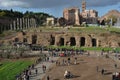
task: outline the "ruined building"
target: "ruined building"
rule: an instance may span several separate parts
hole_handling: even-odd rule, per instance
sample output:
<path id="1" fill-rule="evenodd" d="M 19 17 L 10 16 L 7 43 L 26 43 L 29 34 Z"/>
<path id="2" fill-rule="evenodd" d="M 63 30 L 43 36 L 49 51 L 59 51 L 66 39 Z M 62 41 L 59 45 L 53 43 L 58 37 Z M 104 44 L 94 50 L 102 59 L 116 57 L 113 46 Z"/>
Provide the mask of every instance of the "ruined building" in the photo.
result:
<path id="1" fill-rule="evenodd" d="M 63 14 L 63 16 L 66 20 L 66 24 L 71 25 L 79 25 L 84 22 L 88 24 L 97 24 L 98 20 L 98 12 L 95 10 L 90 9 L 92 10 L 86 10 L 86 3 L 84 0 L 82 3 L 82 11 L 80 14 L 80 9 L 76 7 L 70 8 L 68 8 L 64 9 Z"/>
<path id="2" fill-rule="evenodd" d="M 79 19 L 80 15 L 79 16 L 80 12 L 79 8 L 73 7 L 75 8 L 72 8 L 64 9 L 63 16 L 66 20 L 66 23 L 70 25 L 75 24 L 76 25 L 80 25 L 80 17 Z"/>
<path id="3" fill-rule="evenodd" d="M 120 35 L 118 34 L 107 32 L 109 33 L 90 33 L 92 34 L 81 32 L 83 33 L 79 32 L 81 33 L 64 32 L 19 32 L 13 37 L 8 39 L 2 40 L 0 40 L 0 44 L 5 44 L 9 43 L 20 42 L 30 44 L 34 44 L 46 46 L 52 45 L 59 46 L 69 46 L 84 47 L 120 47 Z"/>

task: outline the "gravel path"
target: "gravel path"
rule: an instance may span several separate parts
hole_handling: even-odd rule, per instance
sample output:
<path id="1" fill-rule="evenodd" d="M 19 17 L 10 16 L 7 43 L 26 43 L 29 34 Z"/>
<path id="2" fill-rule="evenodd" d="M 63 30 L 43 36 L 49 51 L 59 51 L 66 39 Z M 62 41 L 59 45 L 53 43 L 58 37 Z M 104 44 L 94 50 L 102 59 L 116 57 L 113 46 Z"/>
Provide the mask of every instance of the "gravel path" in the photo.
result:
<path id="1" fill-rule="evenodd" d="M 36 65 L 35 68 L 37 68 L 38 72 L 39 73 L 35 74 L 35 69 L 34 69 L 31 71 L 32 73 L 30 77 L 30 80 L 42 80 L 42 79 L 46 74 L 47 73 L 43 73 L 42 66 L 43 65 L 45 65 L 47 70 L 51 67 L 52 67 L 52 65 L 56 64 L 51 62 L 47 61 L 49 62 L 45 61 L 47 62 L 42 62 Z M 50 57 L 50 60 L 56 61 L 59 57 Z"/>

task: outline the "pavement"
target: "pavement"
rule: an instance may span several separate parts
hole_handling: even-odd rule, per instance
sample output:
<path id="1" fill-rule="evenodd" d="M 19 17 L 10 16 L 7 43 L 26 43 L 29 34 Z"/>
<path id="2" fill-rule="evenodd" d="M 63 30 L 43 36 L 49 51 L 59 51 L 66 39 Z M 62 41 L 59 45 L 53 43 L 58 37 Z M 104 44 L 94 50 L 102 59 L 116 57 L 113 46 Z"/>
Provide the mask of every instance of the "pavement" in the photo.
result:
<path id="1" fill-rule="evenodd" d="M 47 74 L 45 73 L 43 73 L 42 66 L 43 65 L 45 65 L 47 70 L 46 71 L 52 67 L 55 63 L 56 62 L 52 63 L 51 60 L 55 61 L 60 57 L 50 57 L 49 61 L 46 61 L 38 63 L 35 67 L 36 69 L 37 67 L 38 72 L 39 73 L 35 74 L 35 69 L 31 70 L 31 73 L 30 80 L 42 80 L 42 78 L 45 78 L 43 77 Z"/>

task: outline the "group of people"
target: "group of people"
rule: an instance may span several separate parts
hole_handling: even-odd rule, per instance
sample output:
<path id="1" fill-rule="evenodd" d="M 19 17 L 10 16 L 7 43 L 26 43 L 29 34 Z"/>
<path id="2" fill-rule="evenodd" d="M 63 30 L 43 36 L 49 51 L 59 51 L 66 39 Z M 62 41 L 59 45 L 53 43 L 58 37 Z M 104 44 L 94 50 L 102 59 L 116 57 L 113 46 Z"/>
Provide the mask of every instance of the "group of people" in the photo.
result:
<path id="1" fill-rule="evenodd" d="M 47 72 L 46 71 L 46 67 L 47 66 L 43 65 L 42 66 L 43 73 Z"/>
<path id="2" fill-rule="evenodd" d="M 61 60 L 63 61 L 56 61 L 56 66 L 62 66 L 60 65 L 64 66 L 68 65 L 68 67 L 71 63 L 71 58 L 69 56 L 67 60 L 63 59 Z M 77 64 L 77 57 L 74 57 L 74 64 Z"/>
<path id="3" fill-rule="evenodd" d="M 68 79 L 73 77 L 73 76 L 70 71 L 68 71 L 66 70 L 64 74 L 64 78 Z"/>
<path id="4" fill-rule="evenodd" d="M 37 74 L 37 69 L 34 68 L 34 64 L 30 65 L 32 66 L 28 66 L 28 68 L 24 70 L 24 71 L 19 74 L 15 76 L 16 80 L 30 80 L 31 70 L 34 69 L 35 69 L 35 73 Z"/>
<path id="5" fill-rule="evenodd" d="M 113 72 L 112 79 L 113 80 L 120 80 L 120 72 L 118 73 L 119 72 L 115 72 L 114 74 Z"/>

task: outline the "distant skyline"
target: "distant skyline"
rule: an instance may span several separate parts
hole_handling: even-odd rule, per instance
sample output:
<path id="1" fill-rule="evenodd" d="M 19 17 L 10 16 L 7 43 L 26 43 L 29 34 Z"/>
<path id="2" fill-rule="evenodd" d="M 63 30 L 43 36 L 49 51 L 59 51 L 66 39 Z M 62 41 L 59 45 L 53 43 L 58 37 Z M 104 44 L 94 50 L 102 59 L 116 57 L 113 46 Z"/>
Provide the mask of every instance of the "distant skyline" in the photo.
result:
<path id="1" fill-rule="evenodd" d="M 82 11 L 81 8 L 81 6 L 82 0 L 30 0 L 32 1 L 28 0 L 0 0 L 0 8 L 3 9 L 9 9 L 7 10 L 14 9 L 12 10 L 23 12 L 23 13 L 27 11 L 40 12 L 42 12 L 47 13 L 56 17 L 62 17 L 63 15 L 62 16 L 64 8 L 75 7 L 76 7 L 80 8 L 80 12 Z M 92 9 L 96 10 L 96 12 L 97 10 L 100 17 L 107 13 L 109 11 L 114 9 L 120 11 L 120 0 L 86 0 L 86 8 L 87 10 Z"/>

